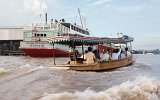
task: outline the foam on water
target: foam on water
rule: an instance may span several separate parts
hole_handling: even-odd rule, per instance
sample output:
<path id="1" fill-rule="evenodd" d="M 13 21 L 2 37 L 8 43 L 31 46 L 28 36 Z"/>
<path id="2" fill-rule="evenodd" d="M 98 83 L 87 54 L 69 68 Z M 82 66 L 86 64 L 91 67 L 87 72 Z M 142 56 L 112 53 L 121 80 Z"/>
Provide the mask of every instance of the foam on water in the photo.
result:
<path id="1" fill-rule="evenodd" d="M 131 82 L 129 81 L 123 83 L 117 86 L 112 87 L 104 91 L 98 92 L 93 91 L 88 89 L 83 92 L 79 92 L 77 91 L 73 93 L 63 92 L 65 93 L 59 93 L 47 94 L 45 93 L 43 97 L 39 100 L 159 100 L 160 93 L 159 92 L 160 86 L 158 86 L 159 82 L 158 83 L 155 79 L 144 76 L 139 76 L 141 77 L 137 77 L 137 79 Z"/>
<path id="2" fill-rule="evenodd" d="M 0 74 L 5 74 L 3 73 L 10 71 L 3 68 L 0 68 Z"/>
<path id="3" fill-rule="evenodd" d="M 5 83 L 18 78 L 21 77 L 22 77 L 35 71 L 42 70 L 40 69 L 44 69 L 47 67 L 41 66 L 32 66 L 28 64 L 27 64 L 23 66 L 22 66 L 18 68 L 19 67 L 15 68 L 17 67 L 13 68 L 11 68 L 7 70 L 4 68 L 0 68 L 0 75 L 3 75 L 7 73 L 8 72 L 10 72 L 10 74 L 7 74 L 7 75 L 0 78 L 0 84 Z"/>
<path id="4" fill-rule="evenodd" d="M 47 68 L 48 67 L 40 66 L 38 67 L 36 67 L 29 70 L 30 71 L 34 71 Z"/>

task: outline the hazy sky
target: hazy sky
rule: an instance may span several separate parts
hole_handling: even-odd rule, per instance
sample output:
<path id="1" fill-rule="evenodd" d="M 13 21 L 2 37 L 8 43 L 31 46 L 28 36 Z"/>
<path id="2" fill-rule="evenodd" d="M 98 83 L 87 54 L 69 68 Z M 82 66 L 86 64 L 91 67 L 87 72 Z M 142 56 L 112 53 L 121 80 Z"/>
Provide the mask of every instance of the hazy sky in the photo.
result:
<path id="1" fill-rule="evenodd" d="M 35 23 L 39 21 L 39 14 L 44 14 L 46 11 L 50 20 L 51 18 L 60 20 L 62 18 L 67 19 L 65 20 L 69 22 L 76 23 L 75 22 L 80 24 L 80 22 L 77 9 L 80 8 L 81 10 L 82 15 L 83 15 L 87 17 L 87 26 L 92 34 L 90 35 L 97 36 L 115 36 L 117 32 L 121 32 L 127 35 L 131 36 L 135 38 L 133 46 L 133 49 L 151 49 L 160 48 L 160 0 L 0 0 L 0 14 L 1 12 L 0 21 L 0 26 L 8 26 L 23 25 L 29 23 Z"/>

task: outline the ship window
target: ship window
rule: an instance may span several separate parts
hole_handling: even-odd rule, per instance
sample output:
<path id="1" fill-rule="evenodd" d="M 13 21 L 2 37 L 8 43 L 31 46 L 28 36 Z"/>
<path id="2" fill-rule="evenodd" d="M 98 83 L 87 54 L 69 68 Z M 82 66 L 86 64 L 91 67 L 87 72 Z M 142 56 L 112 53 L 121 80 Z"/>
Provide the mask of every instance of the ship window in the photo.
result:
<path id="1" fill-rule="evenodd" d="M 60 36 L 60 33 L 58 33 L 57 36 Z"/>
<path id="2" fill-rule="evenodd" d="M 38 34 L 35 34 L 35 38 L 37 35 Z"/>
<path id="3" fill-rule="evenodd" d="M 37 34 L 37 37 L 39 37 L 39 34 Z"/>
<path id="4" fill-rule="evenodd" d="M 82 30 L 80 28 L 80 33 L 82 33 Z"/>
<path id="5" fill-rule="evenodd" d="M 46 37 L 46 34 L 44 34 L 44 37 Z"/>
<path id="6" fill-rule="evenodd" d="M 82 30 L 83 35 L 84 34 L 84 30 Z"/>
<path id="7" fill-rule="evenodd" d="M 43 34 L 41 34 L 41 37 L 43 37 Z"/>
<path id="8" fill-rule="evenodd" d="M 89 32 L 87 32 L 87 35 L 89 35 Z"/>
<path id="9" fill-rule="evenodd" d="M 71 28 L 73 31 L 73 26 L 71 24 Z"/>
<path id="10" fill-rule="evenodd" d="M 80 29 L 78 27 L 78 32 L 80 32 Z"/>
<path id="11" fill-rule="evenodd" d="M 68 28 L 66 28 L 66 33 L 68 33 Z"/>
<path id="12" fill-rule="evenodd" d="M 75 28 L 76 28 L 74 25 L 74 30 L 75 32 Z"/>

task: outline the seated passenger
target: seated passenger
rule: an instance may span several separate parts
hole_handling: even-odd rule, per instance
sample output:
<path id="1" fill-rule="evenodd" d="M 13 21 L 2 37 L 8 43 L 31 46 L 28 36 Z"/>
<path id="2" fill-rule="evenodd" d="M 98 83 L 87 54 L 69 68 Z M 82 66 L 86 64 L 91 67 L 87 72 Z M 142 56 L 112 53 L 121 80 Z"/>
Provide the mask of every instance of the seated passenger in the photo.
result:
<path id="1" fill-rule="evenodd" d="M 69 56 L 71 61 L 73 61 L 77 60 L 77 59 L 79 55 L 79 54 L 78 50 L 74 50 L 74 53 L 73 50 L 69 50 Z"/>
<path id="2" fill-rule="evenodd" d="M 101 59 L 97 49 L 96 48 L 93 52 L 95 56 L 96 59 L 99 60 Z"/>
<path id="3" fill-rule="evenodd" d="M 126 56 L 129 57 L 131 56 L 131 52 L 129 52 L 127 46 L 125 49 Z"/>
<path id="4" fill-rule="evenodd" d="M 119 58 L 121 51 L 121 49 L 117 49 L 113 50 L 113 51 L 111 59 L 113 60 L 117 60 Z"/>
<path id="5" fill-rule="evenodd" d="M 68 61 L 67 65 L 68 63 L 69 65 L 71 60 L 72 61 L 75 61 L 79 63 L 82 63 L 83 62 L 83 58 L 79 57 L 79 54 L 78 50 L 75 50 L 74 52 L 71 50 L 69 50 L 69 52 L 70 61 Z"/>
<path id="6" fill-rule="evenodd" d="M 120 59 L 124 59 L 126 57 L 123 50 L 122 50 L 120 55 Z"/>
<path id="7" fill-rule="evenodd" d="M 88 47 L 88 54 L 87 52 L 85 57 L 84 55 L 84 61 L 85 59 L 87 64 L 91 64 L 94 63 L 95 56 L 92 52 L 92 47 Z"/>
<path id="8" fill-rule="evenodd" d="M 104 49 L 103 53 L 101 55 L 101 60 L 104 61 L 108 61 L 110 57 L 110 56 L 107 49 Z"/>
<path id="9" fill-rule="evenodd" d="M 85 57 L 87 53 L 88 53 L 88 50 L 85 50 L 84 55 L 82 54 L 81 58 L 86 58 Z M 84 56 L 84 57 L 83 57 L 83 56 Z"/>

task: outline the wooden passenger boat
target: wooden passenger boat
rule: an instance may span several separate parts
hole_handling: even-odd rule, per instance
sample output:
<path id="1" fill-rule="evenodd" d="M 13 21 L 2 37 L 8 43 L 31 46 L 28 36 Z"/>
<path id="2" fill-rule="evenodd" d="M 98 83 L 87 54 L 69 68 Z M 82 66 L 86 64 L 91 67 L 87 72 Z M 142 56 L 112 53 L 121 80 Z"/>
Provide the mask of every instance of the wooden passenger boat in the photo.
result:
<path id="1" fill-rule="evenodd" d="M 70 63 L 69 64 L 57 65 L 55 64 L 55 65 L 49 68 L 54 69 L 60 69 L 69 70 L 86 71 L 102 71 L 106 70 L 113 69 L 126 66 L 130 65 L 134 62 L 132 54 L 130 57 L 127 57 L 123 59 L 114 60 L 104 61 L 96 61 L 92 64 L 87 64 L 82 62 L 76 61 L 70 61 Z M 96 45 L 101 44 L 105 42 L 106 42 L 108 41 L 105 39 L 89 38 L 83 38 L 67 37 L 66 39 L 66 37 L 62 39 L 61 37 L 57 37 L 59 38 L 55 38 L 49 39 L 49 41 L 52 45 L 53 43 L 53 48 L 54 48 L 54 44 L 56 43 L 64 45 L 68 45 L 73 44 L 73 46 L 78 45 L 82 45 L 82 49 L 83 49 L 83 45 Z M 121 41 L 120 39 L 121 43 L 126 43 L 126 41 L 129 42 L 133 41 L 133 37 L 130 41 L 128 40 L 123 40 L 123 42 L 121 38 Z M 116 43 L 116 41 L 119 43 L 119 42 L 120 41 L 114 40 L 114 43 Z M 112 40 L 107 40 L 109 41 L 111 41 Z M 110 43 L 112 43 L 110 42 L 108 42 Z M 53 61 L 55 62 L 55 60 Z M 113 40 L 112 42 L 113 43 Z"/>
<path id="2" fill-rule="evenodd" d="M 103 61 L 98 61 L 100 62 L 96 61 L 95 63 L 91 64 L 79 63 L 75 63 L 75 65 L 73 60 L 72 64 L 56 65 L 49 68 L 54 69 L 59 69 L 70 70 L 85 71 L 104 71 L 106 70 L 118 68 L 131 65 L 134 61 L 131 55 L 130 57 L 129 57 L 122 59 L 115 60 Z"/>

